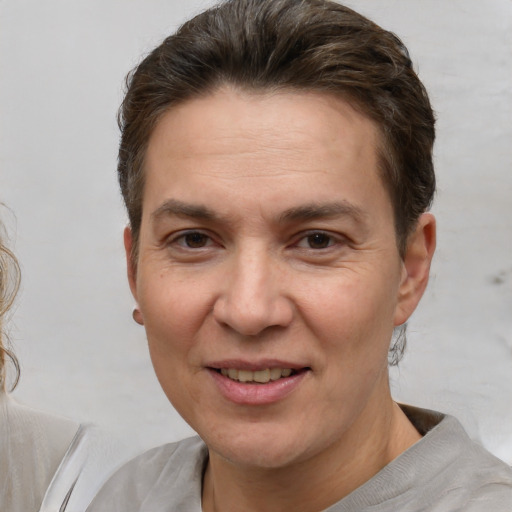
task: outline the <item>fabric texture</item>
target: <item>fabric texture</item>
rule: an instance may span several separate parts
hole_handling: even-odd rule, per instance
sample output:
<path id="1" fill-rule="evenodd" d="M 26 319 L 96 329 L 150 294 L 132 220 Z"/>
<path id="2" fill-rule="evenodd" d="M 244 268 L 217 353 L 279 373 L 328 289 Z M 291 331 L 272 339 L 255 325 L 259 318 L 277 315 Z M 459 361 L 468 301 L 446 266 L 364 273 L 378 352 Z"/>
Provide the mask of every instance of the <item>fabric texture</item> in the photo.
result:
<path id="1" fill-rule="evenodd" d="M 424 437 L 386 466 L 372 478 L 340 501 L 328 508 L 326 512 L 395 512 L 399 511 L 416 512 L 512 512 L 512 469 L 469 438 L 458 421 L 451 416 L 407 406 L 401 407 L 418 430 Z M 207 448 L 198 436 L 153 449 L 134 459 L 120 469 L 107 483 L 93 501 L 87 512 L 201 512 L 201 488 L 202 476 L 208 460 Z"/>
<path id="2" fill-rule="evenodd" d="M 30 408 L 19 404 L 7 394 L 0 392 L 0 512 L 84 512 L 91 499 L 114 468 L 115 461 L 119 459 L 120 448 L 97 428 Z"/>

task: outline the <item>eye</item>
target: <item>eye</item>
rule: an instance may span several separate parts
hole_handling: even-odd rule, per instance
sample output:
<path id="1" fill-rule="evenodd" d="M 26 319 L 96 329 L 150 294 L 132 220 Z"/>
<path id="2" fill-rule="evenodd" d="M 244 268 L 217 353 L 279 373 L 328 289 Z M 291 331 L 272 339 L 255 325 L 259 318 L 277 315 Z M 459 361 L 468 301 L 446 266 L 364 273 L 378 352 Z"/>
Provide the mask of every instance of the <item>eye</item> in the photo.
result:
<path id="1" fill-rule="evenodd" d="M 200 249 L 209 246 L 212 242 L 211 238 L 207 235 L 201 232 L 197 231 L 191 231 L 182 234 L 171 241 L 184 248 L 191 249 Z"/>
<path id="2" fill-rule="evenodd" d="M 323 232 L 311 232 L 299 240 L 297 246 L 301 248 L 314 249 L 324 249 L 329 247 L 335 244 L 336 242 L 335 238 L 327 233 Z"/>

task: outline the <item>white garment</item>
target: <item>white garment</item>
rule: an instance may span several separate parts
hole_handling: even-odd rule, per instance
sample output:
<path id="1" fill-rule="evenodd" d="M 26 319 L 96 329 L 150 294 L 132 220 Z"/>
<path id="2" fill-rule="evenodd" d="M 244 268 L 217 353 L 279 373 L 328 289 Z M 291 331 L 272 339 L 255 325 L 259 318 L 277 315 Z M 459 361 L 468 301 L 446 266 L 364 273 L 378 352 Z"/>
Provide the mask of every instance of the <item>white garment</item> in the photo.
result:
<path id="1" fill-rule="evenodd" d="M 96 428 L 27 407 L 19 404 L 7 394 L 0 392 L 0 512 L 83 512 L 100 486 L 119 460 L 119 452 L 118 445 L 112 442 Z"/>

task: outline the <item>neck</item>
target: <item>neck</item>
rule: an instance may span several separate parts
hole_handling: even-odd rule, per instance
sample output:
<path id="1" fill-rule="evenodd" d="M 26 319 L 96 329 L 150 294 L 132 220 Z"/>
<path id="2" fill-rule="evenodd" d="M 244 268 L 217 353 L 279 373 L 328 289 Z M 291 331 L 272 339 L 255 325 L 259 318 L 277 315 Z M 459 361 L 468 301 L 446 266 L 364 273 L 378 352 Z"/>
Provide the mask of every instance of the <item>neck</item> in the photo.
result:
<path id="1" fill-rule="evenodd" d="M 421 438 L 419 434 L 400 409 L 391 399 L 388 392 L 388 400 L 384 408 L 381 401 L 378 415 L 373 407 L 367 407 L 342 437 L 321 453 L 311 458 L 280 468 L 239 467 L 210 450 L 210 458 L 203 482 L 203 511 L 207 512 L 244 510 L 248 512 L 257 511 L 277 512 L 287 509 L 299 512 L 306 512 L 322 510 L 337 502 L 370 479 L 387 464 Z"/>

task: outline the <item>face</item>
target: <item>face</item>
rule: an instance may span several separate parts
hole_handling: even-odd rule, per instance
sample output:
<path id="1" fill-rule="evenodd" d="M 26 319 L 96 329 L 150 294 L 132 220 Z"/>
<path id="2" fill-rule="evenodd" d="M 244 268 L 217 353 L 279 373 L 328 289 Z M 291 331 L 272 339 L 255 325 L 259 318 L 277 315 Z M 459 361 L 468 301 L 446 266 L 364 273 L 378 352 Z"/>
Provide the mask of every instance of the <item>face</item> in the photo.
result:
<path id="1" fill-rule="evenodd" d="M 406 320 L 418 300 L 407 293 L 407 270 L 397 251 L 392 205 L 379 176 L 376 149 L 379 139 L 375 125 L 340 99 L 313 93 L 250 94 L 226 88 L 174 108 L 164 115 L 150 138 L 145 167 L 146 177 L 138 259 L 129 269 L 130 282 L 146 329 L 151 356 L 158 379 L 172 404 L 207 443 L 211 452 L 237 464 L 262 467 L 282 467 L 334 449 L 367 419 L 377 417 L 390 404 L 387 374 L 387 353 L 393 328 Z M 131 232 L 124 233 L 127 253 L 131 252 Z"/>

